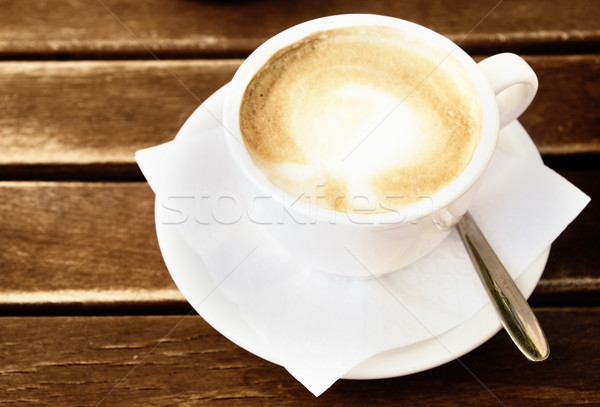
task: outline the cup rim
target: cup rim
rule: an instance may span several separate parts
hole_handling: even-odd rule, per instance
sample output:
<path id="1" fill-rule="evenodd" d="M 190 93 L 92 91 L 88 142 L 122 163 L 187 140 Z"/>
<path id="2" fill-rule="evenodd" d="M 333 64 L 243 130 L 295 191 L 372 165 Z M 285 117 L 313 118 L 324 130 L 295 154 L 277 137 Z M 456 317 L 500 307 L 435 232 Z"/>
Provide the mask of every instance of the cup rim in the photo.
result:
<path id="1" fill-rule="evenodd" d="M 435 47 L 448 51 L 447 57 L 451 56 L 461 64 L 475 88 L 480 103 L 482 114 L 480 141 L 469 163 L 457 178 L 432 196 L 431 204 L 424 208 L 418 202 L 394 211 L 374 213 L 341 212 L 322 207 L 318 208 L 317 222 L 363 226 L 384 225 L 388 227 L 401 223 L 412 222 L 431 216 L 448 207 L 473 187 L 485 172 L 495 150 L 499 131 L 499 115 L 495 96 L 489 84 L 473 59 L 456 44 L 446 37 L 428 28 L 412 22 L 394 17 L 372 14 L 339 14 L 310 20 L 291 27 L 275 35 L 262 44 L 243 62 L 234 75 L 225 98 L 223 114 L 223 125 L 226 133 L 226 143 L 234 161 L 245 177 L 263 194 L 277 201 L 284 207 L 285 193 L 269 181 L 265 174 L 255 165 L 250 153 L 246 150 L 239 124 L 239 111 L 243 94 L 249 82 L 260 68 L 279 50 L 315 32 L 351 26 L 383 25 L 417 34 L 428 41 L 435 41 Z M 289 197 L 294 203 L 293 207 L 286 207 L 286 210 L 306 219 L 314 219 L 316 210 L 309 203 L 294 201 L 295 197 Z"/>

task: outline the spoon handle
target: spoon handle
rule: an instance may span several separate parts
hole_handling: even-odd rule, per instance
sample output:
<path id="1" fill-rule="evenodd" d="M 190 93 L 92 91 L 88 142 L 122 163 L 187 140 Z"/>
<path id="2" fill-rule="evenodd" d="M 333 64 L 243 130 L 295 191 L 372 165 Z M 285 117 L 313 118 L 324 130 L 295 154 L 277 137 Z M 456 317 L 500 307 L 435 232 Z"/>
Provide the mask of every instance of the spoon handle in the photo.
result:
<path id="1" fill-rule="evenodd" d="M 531 308 L 498 258 L 468 211 L 456 226 L 469 255 L 504 327 L 516 345 L 527 358 L 533 361 L 543 361 L 549 356 L 549 345 L 541 327 Z"/>

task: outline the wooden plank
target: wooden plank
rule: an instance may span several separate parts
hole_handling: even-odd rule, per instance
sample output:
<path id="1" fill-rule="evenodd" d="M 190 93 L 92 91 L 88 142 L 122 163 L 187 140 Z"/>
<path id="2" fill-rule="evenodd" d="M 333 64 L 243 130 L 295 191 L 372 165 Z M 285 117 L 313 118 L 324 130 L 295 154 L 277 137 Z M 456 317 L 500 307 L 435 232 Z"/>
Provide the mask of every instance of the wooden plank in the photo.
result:
<path id="1" fill-rule="evenodd" d="M 429 5 L 417 0 L 398 2 L 379 0 L 338 0 L 326 2 L 315 0 L 293 3 L 282 0 L 254 2 L 206 2 L 179 0 L 165 1 L 106 0 L 94 2 L 59 0 L 24 0 L 17 2 L 2 0 L 0 6 L 0 56 L 6 58 L 95 58 L 120 57 L 153 58 L 146 48 L 161 57 L 196 57 L 200 55 L 245 55 L 266 39 L 288 27 L 307 20 L 327 15 L 362 12 L 389 15 L 413 21 L 441 32 L 471 51 L 488 52 L 492 49 L 501 50 L 572 52 L 594 49 L 600 39 L 600 29 L 597 22 L 600 17 L 600 5 L 595 0 L 574 0 L 570 2 L 534 0 L 490 0 L 475 2 L 467 0 L 439 1 Z"/>
<path id="2" fill-rule="evenodd" d="M 164 265 L 156 238 L 154 222 L 154 195 L 146 183 L 2 182 L 0 188 L 0 262 L 0 314 L 96 313 L 187 312 L 189 307 L 174 285 Z M 561 303 L 581 303 L 598 304 L 600 288 L 600 266 L 597 254 L 596 236 L 600 196 L 597 171 L 563 173 L 592 197 L 592 202 L 579 218 L 558 238 L 552 248 L 550 260 L 532 300 L 536 304 Z"/>
<path id="3" fill-rule="evenodd" d="M 531 106 L 522 116 L 520 120 L 533 138 L 542 154 L 564 155 L 589 152 L 600 153 L 600 135 L 597 130 L 600 126 L 600 116 L 598 112 L 600 104 L 600 55 L 582 56 L 573 55 L 564 58 L 558 57 L 524 57 L 536 73 L 539 80 L 538 93 Z"/>
<path id="4" fill-rule="evenodd" d="M 71 183 L 3 183 L 0 189 L 0 244 L 3 249 L 0 255 L 0 290 L 3 302 L 9 308 L 16 303 L 83 305 L 90 306 L 97 303 L 124 305 L 142 302 L 167 304 L 175 302 L 183 303 L 183 298 L 174 285 L 164 265 L 157 242 L 154 224 L 154 195 L 148 186 L 140 183 L 95 184 Z"/>
<path id="5" fill-rule="evenodd" d="M 240 62 L 236 60 L 218 60 L 214 61 L 171 61 L 164 63 L 155 61 L 77 62 L 6 62 L 0 64 L 0 108 L 4 113 L 0 118 L 0 163 L 5 164 L 50 164 L 133 163 L 135 150 L 171 140 L 188 117 L 203 100 L 231 79 Z"/>
<path id="6" fill-rule="evenodd" d="M 0 317 L 0 389 L 3 401 L 12 405 L 39 405 L 49 403 L 53 405 L 193 405 L 210 402 L 232 405 L 318 406 L 323 405 L 385 405 L 392 401 L 401 401 L 403 405 L 434 405 L 438 406 L 493 405 L 528 406 L 549 403 L 553 405 L 600 404 L 600 390 L 596 382 L 600 372 L 600 359 L 595 340 L 600 334 L 600 308 L 564 309 L 535 309 L 550 342 L 552 353 L 547 361 L 536 364 L 526 361 L 503 331 L 480 347 L 456 361 L 425 372 L 392 379 L 361 381 L 340 380 L 320 397 L 315 398 L 282 368 L 264 361 L 239 348 L 217 333 L 198 316 L 76 317 L 28 318 Z"/>
<path id="7" fill-rule="evenodd" d="M 0 170 L 0 179 L 25 179 L 28 169 L 51 164 L 75 165 L 75 174 L 80 174 L 77 165 L 98 164 L 133 164 L 134 151 L 173 139 L 182 124 L 198 105 L 221 86 L 229 81 L 241 60 L 197 60 L 193 61 L 96 61 L 74 62 L 0 62 L 0 110 L 4 112 L 0 119 L 0 164 L 13 167 Z M 600 153 L 600 139 L 596 130 L 600 127 L 600 117 L 597 113 L 600 97 L 597 78 L 600 73 L 600 55 L 579 56 L 532 56 L 526 57 L 540 77 L 539 95 L 521 119 L 543 154 Z"/>

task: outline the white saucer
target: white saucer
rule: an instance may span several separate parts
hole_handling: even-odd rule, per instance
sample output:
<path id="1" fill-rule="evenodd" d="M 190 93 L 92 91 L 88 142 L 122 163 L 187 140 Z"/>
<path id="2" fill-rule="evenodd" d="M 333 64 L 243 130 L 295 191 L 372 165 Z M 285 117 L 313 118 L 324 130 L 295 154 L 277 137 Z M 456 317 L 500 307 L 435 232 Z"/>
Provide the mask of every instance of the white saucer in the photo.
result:
<path id="1" fill-rule="evenodd" d="M 246 323 L 240 314 L 238 307 L 227 299 L 215 285 L 205 269 L 199 256 L 187 245 L 177 229 L 164 224 L 157 219 L 163 219 L 164 210 L 157 199 L 155 206 L 156 227 L 160 248 L 167 267 L 174 281 L 186 299 L 211 326 L 237 345 L 256 355 L 277 364 L 277 362 L 263 342 Z M 420 372 L 440 365 L 457 358 L 474 349 L 489 339 L 502 328 L 491 303 L 487 303 L 479 312 L 437 337 L 394 349 L 374 356 L 356 366 L 342 377 L 350 379 L 372 379 L 394 377 Z M 193 137 L 202 131 L 219 127 L 226 85 L 204 102 L 188 119 L 179 131 L 177 137 Z M 538 151 L 523 127 L 516 121 L 506 126 L 502 131 L 499 148 L 516 151 L 534 159 L 542 161 Z M 516 282 L 522 293 L 528 298 L 542 275 L 550 250 L 549 246 L 519 277 Z"/>

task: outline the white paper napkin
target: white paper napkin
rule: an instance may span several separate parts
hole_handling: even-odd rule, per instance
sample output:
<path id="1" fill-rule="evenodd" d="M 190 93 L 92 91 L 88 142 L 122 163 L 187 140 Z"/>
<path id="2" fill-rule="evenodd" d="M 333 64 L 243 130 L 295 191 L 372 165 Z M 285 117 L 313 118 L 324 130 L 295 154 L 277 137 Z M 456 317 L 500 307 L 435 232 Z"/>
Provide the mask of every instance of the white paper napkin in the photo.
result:
<path id="1" fill-rule="evenodd" d="M 293 258 L 256 224 L 252 222 L 239 192 L 232 165 L 224 142 L 225 132 L 217 128 L 138 152 L 135 158 L 167 214 L 167 219 L 157 220 L 175 225 L 187 243 L 201 258 L 214 282 L 229 300 L 237 304 L 244 319 L 287 370 L 317 396 L 357 364 L 380 352 L 435 337 L 471 317 L 489 301 L 457 234 L 453 232 L 437 249 L 417 262 L 397 272 L 375 279 L 357 279 L 338 277 L 314 270 Z M 589 198 L 570 183 L 535 159 L 512 147 L 507 135 L 503 146 L 495 155 L 471 212 L 514 279 L 552 242 L 589 202 Z"/>

